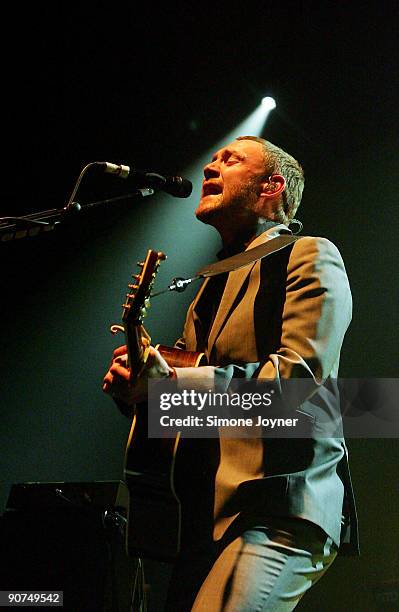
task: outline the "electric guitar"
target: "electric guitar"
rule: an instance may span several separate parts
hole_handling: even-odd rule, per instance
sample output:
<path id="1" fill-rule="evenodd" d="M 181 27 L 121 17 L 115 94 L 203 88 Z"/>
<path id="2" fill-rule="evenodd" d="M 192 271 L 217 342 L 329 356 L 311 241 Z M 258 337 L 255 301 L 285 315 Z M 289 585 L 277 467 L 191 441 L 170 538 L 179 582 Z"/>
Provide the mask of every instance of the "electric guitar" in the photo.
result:
<path id="1" fill-rule="evenodd" d="M 176 454 L 179 442 L 179 436 L 160 439 L 148 438 L 147 415 L 147 406 L 143 403 L 136 406 L 125 452 L 124 475 L 129 495 L 129 502 L 126 531 L 126 548 L 129 555 L 137 557 L 145 557 L 160 560 L 173 560 L 180 551 L 180 530 L 181 516 L 180 503 L 174 488 L 174 471 Z M 151 340 L 143 325 L 143 320 L 149 305 L 151 292 L 159 266 L 166 257 L 163 253 L 149 249 L 144 261 L 138 264 L 141 270 L 138 274 L 133 275 L 134 283 L 127 286 L 129 290 L 123 305 L 122 320 L 123 326 L 115 325 L 111 326 L 111 332 L 123 331 L 125 335 L 128 355 L 128 363 L 131 373 L 131 381 L 133 385 L 147 359 Z M 198 366 L 207 363 L 204 354 L 158 345 L 156 347 L 170 365 L 180 367 Z"/>

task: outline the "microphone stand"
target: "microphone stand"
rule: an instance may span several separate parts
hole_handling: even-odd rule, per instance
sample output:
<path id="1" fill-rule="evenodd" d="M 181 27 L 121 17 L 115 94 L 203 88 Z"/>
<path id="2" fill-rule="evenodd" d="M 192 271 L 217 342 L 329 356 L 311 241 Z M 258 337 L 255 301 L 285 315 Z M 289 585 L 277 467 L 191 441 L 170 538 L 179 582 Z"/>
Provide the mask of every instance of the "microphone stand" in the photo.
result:
<path id="1" fill-rule="evenodd" d="M 138 197 L 142 198 L 153 194 L 154 190 L 150 188 L 139 189 L 133 193 L 102 200 L 82 205 L 77 202 L 72 202 L 66 207 L 59 209 L 51 209 L 17 217 L 10 216 L 0 217 L 0 242 L 7 242 L 29 236 L 35 236 L 42 232 L 48 232 L 54 230 L 57 225 L 81 212 L 87 211 L 96 207 L 113 204 L 119 201 Z"/>

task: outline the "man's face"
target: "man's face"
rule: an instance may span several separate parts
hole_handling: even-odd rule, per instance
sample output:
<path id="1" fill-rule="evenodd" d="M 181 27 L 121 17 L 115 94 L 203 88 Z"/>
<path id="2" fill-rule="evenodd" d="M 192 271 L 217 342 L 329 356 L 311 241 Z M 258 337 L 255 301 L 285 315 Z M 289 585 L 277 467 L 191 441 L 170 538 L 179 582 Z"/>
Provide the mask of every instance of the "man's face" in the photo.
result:
<path id="1" fill-rule="evenodd" d="M 246 140 L 235 141 L 216 152 L 211 162 L 204 167 L 204 177 L 201 198 L 195 214 L 200 221 L 211 224 L 228 222 L 229 217 L 233 215 L 238 218 L 253 215 L 259 200 L 260 185 L 265 175 L 265 165 L 263 149 L 262 145 L 256 141 Z"/>

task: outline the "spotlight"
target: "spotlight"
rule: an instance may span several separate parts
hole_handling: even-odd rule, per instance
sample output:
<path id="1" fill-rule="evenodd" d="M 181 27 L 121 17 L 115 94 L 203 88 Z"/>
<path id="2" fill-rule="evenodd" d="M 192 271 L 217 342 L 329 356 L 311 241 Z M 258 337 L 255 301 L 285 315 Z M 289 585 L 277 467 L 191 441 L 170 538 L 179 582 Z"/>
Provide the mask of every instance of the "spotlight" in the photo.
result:
<path id="1" fill-rule="evenodd" d="M 274 99 L 274 98 L 268 96 L 263 98 L 261 103 L 263 107 L 265 107 L 266 110 L 273 110 L 275 107 L 276 109 L 276 103 Z"/>

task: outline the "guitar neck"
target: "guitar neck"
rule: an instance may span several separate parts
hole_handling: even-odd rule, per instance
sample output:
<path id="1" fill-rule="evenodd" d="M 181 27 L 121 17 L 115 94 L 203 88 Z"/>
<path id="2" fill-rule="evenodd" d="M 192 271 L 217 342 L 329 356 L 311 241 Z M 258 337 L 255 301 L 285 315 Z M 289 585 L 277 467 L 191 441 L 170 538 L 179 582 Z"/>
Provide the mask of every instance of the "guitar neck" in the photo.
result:
<path id="1" fill-rule="evenodd" d="M 134 379 L 140 371 L 144 362 L 144 354 L 145 352 L 142 343 L 141 325 L 125 325 L 125 333 L 128 357 L 128 365 L 132 374 L 130 378 Z"/>
<path id="2" fill-rule="evenodd" d="M 134 282 L 127 285 L 129 290 L 126 296 L 126 300 L 123 306 L 122 320 L 123 322 L 128 354 L 128 362 L 131 372 L 131 380 L 135 380 L 143 365 L 146 359 L 148 352 L 146 348 L 150 343 L 151 340 L 142 325 L 142 321 L 149 304 L 150 295 L 154 280 L 161 261 L 167 257 L 163 253 L 149 249 L 144 261 L 137 264 L 141 269 L 141 273 L 133 275 Z"/>

